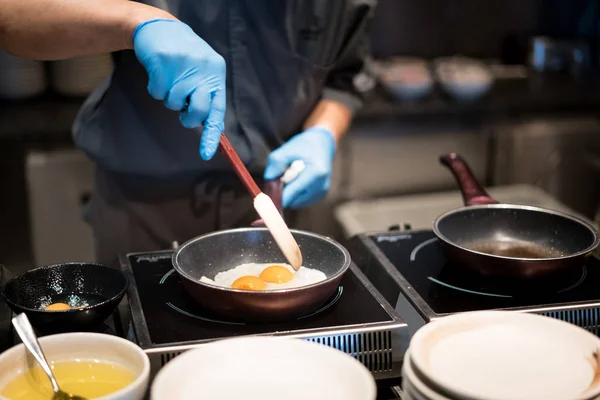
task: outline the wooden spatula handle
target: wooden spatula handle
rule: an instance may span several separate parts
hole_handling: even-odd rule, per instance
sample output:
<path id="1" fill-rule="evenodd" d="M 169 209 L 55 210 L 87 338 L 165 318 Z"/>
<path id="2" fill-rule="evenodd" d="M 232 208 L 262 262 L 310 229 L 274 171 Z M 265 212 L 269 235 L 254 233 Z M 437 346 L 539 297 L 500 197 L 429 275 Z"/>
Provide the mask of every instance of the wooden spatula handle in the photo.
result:
<path id="1" fill-rule="evenodd" d="M 257 196 L 261 193 L 261 189 L 258 186 L 241 160 L 239 156 L 224 133 L 222 133 L 219 144 L 219 148 L 222 153 L 228 159 L 237 175 L 249 191 L 253 198 Z"/>

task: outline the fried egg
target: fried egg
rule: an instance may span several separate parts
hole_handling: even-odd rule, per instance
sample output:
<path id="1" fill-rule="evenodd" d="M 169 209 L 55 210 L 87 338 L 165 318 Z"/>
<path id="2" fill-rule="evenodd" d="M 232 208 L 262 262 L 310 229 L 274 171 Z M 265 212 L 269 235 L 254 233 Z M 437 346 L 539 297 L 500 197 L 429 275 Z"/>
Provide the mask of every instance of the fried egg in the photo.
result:
<path id="1" fill-rule="evenodd" d="M 228 288 L 257 291 L 264 290 L 272 290 L 293 288 L 300 287 L 316 283 L 326 279 L 326 275 L 321 271 L 302 266 L 296 271 L 289 264 L 261 263 L 245 263 L 237 266 L 231 269 L 217 273 L 213 280 L 204 276 L 200 279 L 201 282 Z"/>

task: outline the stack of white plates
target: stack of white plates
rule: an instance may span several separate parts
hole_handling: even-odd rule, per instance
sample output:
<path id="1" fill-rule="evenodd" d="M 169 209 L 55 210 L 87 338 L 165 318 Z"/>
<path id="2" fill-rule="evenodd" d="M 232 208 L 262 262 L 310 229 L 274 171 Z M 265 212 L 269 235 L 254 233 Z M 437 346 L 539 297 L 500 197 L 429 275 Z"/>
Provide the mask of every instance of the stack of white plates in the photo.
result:
<path id="1" fill-rule="evenodd" d="M 33 97 L 43 92 L 46 88 L 46 80 L 43 62 L 19 58 L 0 51 L 0 97 L 4 99 L 23 99 Z"/>
<path id="2" fill-rule="evenodd" d="M 406 399 L 413 400 L 588 400 L 600 398 L 600 339 L 577 326 L 561 321 L 533 314 L 492 311 L 457 314 L 428 324 L 414 334 L 404 360 L 403 373 L 403 382 Z"/>
<path id="3" fill-rule="evenodd" d="M 95 89 L 110 73 L 112 68 L 112 62 L 109 54 L 101 54 L 56 61 L 51 64 L 51 69 L 52 85 L 55 91 L 61 94 L 69 96 L 85 96 Z"/>

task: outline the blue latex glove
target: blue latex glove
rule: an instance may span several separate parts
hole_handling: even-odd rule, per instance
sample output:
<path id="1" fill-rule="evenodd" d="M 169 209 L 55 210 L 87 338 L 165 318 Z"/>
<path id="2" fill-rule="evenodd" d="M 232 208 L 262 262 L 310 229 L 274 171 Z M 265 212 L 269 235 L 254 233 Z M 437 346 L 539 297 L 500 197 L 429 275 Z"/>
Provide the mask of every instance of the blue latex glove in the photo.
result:
<path id="1" fill-rule="evenodd" d="M 296 209 L 312 205 L 325 197 L 330 187 L 332 167 L 336 145 L 334 135 L 325 128 L 319 126 L 310 128 L 296 136 L 270 154 L 264 176 L 264 180 L 271 180 L 280 177 L 294 160 L 302 160 L 305 164 L 304 170 L 293 180 L 284 187 L 282 197 L 283 206 Z"/>
<path id="2" fill-rule="evenodd" d="M 172 110 L 180 111 L 180 121 L 185 128 L 193 128 L 204 124 L 200 145 L 200 154 L 204 160 L 212 159 L 217 150 L 221 134 L 224 129 L 224 120 L 226 108 L 226 67 L 224 59 L 216 52 L 187 25 L 179 21 L 163 19 L 145 21 L 137 27 L 133 34 L 133 43 L 136 56 L 147 72 L 149 77 L 148 90 L 153 98 L 163 101 L 165 106 Z"/>

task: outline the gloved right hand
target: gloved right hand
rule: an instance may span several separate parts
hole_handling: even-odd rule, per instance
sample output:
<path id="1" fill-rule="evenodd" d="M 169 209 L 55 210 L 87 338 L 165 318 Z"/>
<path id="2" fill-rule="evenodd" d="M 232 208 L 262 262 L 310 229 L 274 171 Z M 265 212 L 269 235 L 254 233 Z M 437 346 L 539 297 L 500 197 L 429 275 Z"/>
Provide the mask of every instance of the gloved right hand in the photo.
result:
<path id="1" fill-rule="evenodd" d="M 221 134 L 224 129 L 224 120 L 226 108 L 226 67 L 224 59 L 216 52 L 187 25 L 177 20 L 157 19 L 144 22 L 137 26 L 133 34 L 134 51 L 139 61 L 145 68 L 149 76 L 148 91 L 153 98 L 163 101 L 165 106 L 172 110 L 180 111 L 180 121 L 185 128 L 192 128 L 204 124 L 200 145 L 200 156 L 207 161 L 212 158 L 217 150 Z"/>

